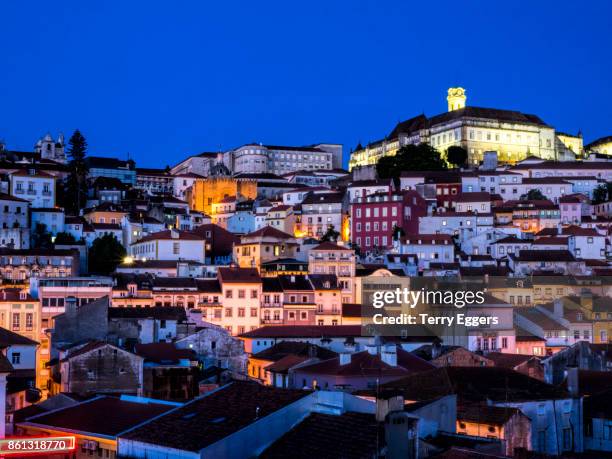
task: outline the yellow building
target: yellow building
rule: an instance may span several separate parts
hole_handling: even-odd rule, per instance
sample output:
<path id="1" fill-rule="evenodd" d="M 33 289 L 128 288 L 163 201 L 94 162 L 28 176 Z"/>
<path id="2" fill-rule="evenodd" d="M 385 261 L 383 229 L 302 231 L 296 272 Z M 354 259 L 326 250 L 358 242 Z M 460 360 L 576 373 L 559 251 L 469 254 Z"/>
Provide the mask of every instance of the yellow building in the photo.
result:
<path id="1" fill-rule="evenodd" d="M 556 135 L 559 142 L 570 152 L 579 157 L 582 157 L 584 153 L 583 138 L 580 132 L 576 135 L 573 135 L 561 132 L 557 132 Z M 612 155 L 612 149 L 611 152 Z"/>
<path id="2" fill-rule="evenodd" d="M 518 111 L 467 106 L 467 97 L 465 88 L 456 87 L 447 89 L 447 112 L 431 117 L 420 115 L 399 123 L 395 127 L 384 139 L 370 143 L 364 147 L 359 144 L 351 156 L 349 163 L 349 170 L 359 166 L 375 165 L 383 156 L 395 155 L 401 147 L 411 144 L 428 143 L 443 154 L 452 146 L 461 146 L 467 150 L 469 164 L 477 164 L 484 159 L 484 152 L 496 152 L 500 162 L 513 164 L 531 155 L 545 159 L 555 159 L 566 155 L 568 151 L 574 149 L 577 155 L 581 149 L 581 137 L 562 134 L 562 140 L 557 136 L 554 128 L 548 125 L 536 115 L 523 113 Z"/>
<path id="3" fill-rule="evenodd" d="M 608 136 L 606 137 L 600 138 L 592 142 L 585 147 L 585 150 L 589 153 L 597 153 L 605 155 L 612 155 L 612 136 Z"/>
<path id="4" fill-rule="evenodd" d="M 257 196 L 257 184 L 255 180 L 251 179 L 238 179 L 226 176 L 213 176 L 202 179 L 196 179 L 191 188 L 186 191 L 186 200 L 189 204 L 191 209 L 202 212 L 207 215 L 211 215 L 213 211 L 213 203 L 219 203 L 225 198 L 235 196 L 239 201 L 241 198 L 250 199 L 255 199 Z"/>
<path id="5" fill-rule="evenodd" d="M 260 270 L 262 263 L 282 258 L 295 258 L 299 245 L 293 236 L 270 226 L 266 226 L 260 229 L 241 237 L 241 242 L 234 245 L 234 259 L 241 268 L 249 268 L 253 267 Z"/>

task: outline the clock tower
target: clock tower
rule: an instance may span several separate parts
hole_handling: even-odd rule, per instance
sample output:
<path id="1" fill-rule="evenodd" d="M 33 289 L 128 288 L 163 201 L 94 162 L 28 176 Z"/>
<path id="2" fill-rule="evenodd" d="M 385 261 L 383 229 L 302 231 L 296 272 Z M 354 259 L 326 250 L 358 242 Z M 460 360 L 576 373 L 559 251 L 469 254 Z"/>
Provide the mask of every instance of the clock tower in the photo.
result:
<path id="1" fill-rule="evenodd" d="M 461 109 L 466 106 L 466 92 L 464 88 L 458 87 L 452 87 L 448 89 L 447 101 L 448 103 L 448 112 L 455 110 Z"/>

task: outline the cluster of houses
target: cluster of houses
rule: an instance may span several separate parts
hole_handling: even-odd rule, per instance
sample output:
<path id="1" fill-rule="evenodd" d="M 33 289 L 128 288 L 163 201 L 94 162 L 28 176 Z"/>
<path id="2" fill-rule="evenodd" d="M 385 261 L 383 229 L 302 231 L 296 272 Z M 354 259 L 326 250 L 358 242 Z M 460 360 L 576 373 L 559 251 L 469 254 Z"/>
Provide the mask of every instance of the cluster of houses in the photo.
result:
<path id="1" fill-rule="evenodd" d="M 612 176 L 612 162 L 600 159 L 561 162 L 531 157 L 512 165 L 485 164 L 472 170 L 404 171 L 395 179 L 378 178 L 371 167 L 340 170 L 337 145 L 293 147 L 247 145 L 223 154 L 201 153 L 165 169 L 140 169 L 131 161 L 87 156 L 89 186 L 86 206 L 73 216 L 61 209 L 58 189 L 69 174 L 63 140 L 45 136 L 31 153 L 0 149 L 0 371 L 0 432 L 8 436 L 77 435 L 76 457 L 288 457 L 439 457 L 526 457 L 612 451 L 609 346 L 612 330 L 610 208 L 605 189 Z M 468 336 L 370 336 L 362 329 L 367 285 L 411 278 L 445 279 L 461 284 L 476 283 L 485 293 L 483 304 L 465 306 L 474 316 L 495 312 L 499 323 L 472 328 Z M 88 273 L 90 249 L 96 239 L 112 234 L 128 254 L 114 271 L 105 276 Z M 48 234 L 51 242 L 40 246 L 41 234 Z"/>

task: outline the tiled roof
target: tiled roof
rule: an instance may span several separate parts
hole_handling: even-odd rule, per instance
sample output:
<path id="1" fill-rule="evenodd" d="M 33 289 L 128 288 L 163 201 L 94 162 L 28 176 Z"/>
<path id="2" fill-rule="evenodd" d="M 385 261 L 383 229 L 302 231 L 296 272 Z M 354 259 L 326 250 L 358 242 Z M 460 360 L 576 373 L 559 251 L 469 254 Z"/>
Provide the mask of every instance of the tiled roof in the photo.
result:
<path id="1" fill-rule="evenodd" d="M 161 403 L 139 403 L 106 396 L 101 396 L 70 407 L 28 418 L 26 422 L 51 428 L 55 430 L 62 430 L 83 432 L 114 437 L 123 432 L 152 418 L 175 408 L 173 404 Z"/>
<path id="2" fill-rule="evenodd" d="M 309 280 L 308 276 L 304 275 L 279 275 L 278 278 L 282 287 L 283 291 L 312 291 L 313 287 Z"/>
<path id="3" fill-rule="evenodd" d="M 323 242 L 315 247 L 314 247 L 310 250 L 317 250 L 332 251 L 336 250 L 345 251 L 353 251 L 350 248 L 336 244 L 335 243 L 326 241 L 327 242 Z"/>
<path id="4" fill-rule="evenodd" d="M 173 320 L 182 321 L 186 320 L 186 313 L 184 307 L 153 306 L 155 307 L 112 307 L 108 309 L 108 315 L 109 319 L 141 319 L 150 318 L 158 320 Z"/>
<path id="5" fill-rule="evenodd" d="M 486 354 L 486 358 L 493 361 L 496 366 L 501 367 L 513 369 L 517 366 L 527 362 L 532 359 L 537 358 L 532 355 L 516 354 L 496 352 L 490 352 Z"/>
<path id="6" fill-rule="evenodd" d="M 487 192 L 465 192 L 456 195 L 452 200 L 458 203 L 471 202 L 491 202 L 491 194 Z"/>
<path id="7" fill-rule="evenodd" d="M 574 256 L 567 250 L 521 250 L 519 254 L 520 255 L 512 254 L 507 255 L 518 262 L 575 262 L 576 260 Z"/>
<path id="8" fill-rule="evenodd" d="M 298 325 L 294 326 L 265 326 L 245 333 L 239 336 L 246 338 L 278 338 L 301 337 L 307 338 L 340 337 L 357 337 L 362 335 L 362 330 L 360 325 L 325 325 L 321 326 L 315 325 Z"/>
<path id="9" fill-rule="evenodd" d="M 251 284 L 261 283 L 261 279 L 258 272 L 256 268 L 222 267 L 218 269 L 218 273 L 221 283 L 253 283 Z"/>
<path id="10" fill-rule="evenodd" d="M 397 366 L 393 366 L 384 362 L 378 354 L 371 354 L 367 351 L 358 352 L 351 355 L 351 359 L 349 363 L 344 365 L 340 365 L 340 358 L 338 357 L 310 365 L 300 367 L 300 372 L 312 374 L 333 375 L 346 377 L 351 376 L 368 376 L 377 375 L 381 377 L 397 376 L 400 377 L 408 374 L 412 372 L 426 371 L 435 368 L 431 364 L 399 348 L 397 350 Z"/>
<path id="11" fill-rule="evenodd" d="M 288 239 L 294 237 L 289 234 L 274 228 L 270 226 L 266 226 L 247 234 L 243 236 L 243 238 L 266 237 L 271 237 L 281 239 Z"/>
<path id="12" fill-rule="evenodd" d="M 337 353 L 322 347 L 307 342 L 285 341 L 281 341 L 271 347 L 253 355 L 252 358 L 262 360 L 266 360 L 275 362 L 283 358 L 288 355 L 295 355 L 305 357 L 317 357 L 321 359 L 330 359 L 336 357 Z"/>
<path id="13" fill-rule="evenodd" d="M 515 314 L 520 315 L 539 326 L 545 331 L 552 330 L 568 330 L 565 326 L 553 319 L 535 307 L 521 307 L 514 310 Z"/>
<path id="14" fill-rule="evenodd" d="M 133 243 L 134 244 L 158 240 L 170 240 L 183 241 L 187 240 L 196 241 L 202 241 L 205 239 L 203 237 L 193 232 L 189 231 L 166 230 L 164 231 L 156 232 L 146 236 Z M 176 238 L 172 237 L 173 232 L 174 233 L 179 235 Z"/>
<path id="15" fill-rule="evenodd" d="M 340 415 L 334 415 L 318 413 L 311 414 L 268 447 L 258 458 L 263 459 L 284 459 L 288 458 L 299 459 L 327 458 L 358 459 L 377 457 L 384 444 L 384 432 L 381 423 L 377 423 L 374 414 L 347 412 Z"/>
<path id="16" fill-rule="evenodd" d="M 497 367 L 445 367 L 418 373 L 381 385 L 382 390 L 398 390 L 402 392 L 405 399 L 416 400 L 425 400 L 456 393 L 460 402 L 473 401 L 484 401 L 488 399 L 495 401 L 522 401 L 556 399 L 569 397 L 568 392 L 556 386 L 550 385 L 513 370 Z"/>
<path id="17" fill-rule="evenodd" d="M 196 356 L 195 352 L 190 349 L 177 349 L 173 343 L 161 342 L 156 343 L 136 344 L 135 349 L 135 353 L 145 359 L 145 362 L 154 362 L 160 364 L 177 364 L 181 359 L 195 360 Z"/>
<path id="18" fill-rule="evenodd" d="M 26 337 L 1 327 L 0 328 L 0 348 L 15 345 L 38 345 L 39 343 Z"/>
<path id="19" fill-rule="evenodd" d="M 282 389 L 250 382 L 235 381 L 217 390 L 200 397 L 172 411 L 122 435 L 121 438 L 185 451 L 198 452 L 204 448 L 250 425 L 257 419 L 263 418 L 309 395 L 310 391 Z"/>
<path id="20" fill-rule="evenodd" d="M 29 201 L 4 193 L 1 193 L 0 191 L 0 200 L 11 201 L 28 203 Z"/>
<path id="21" fill-rule="evenodd" d="M 600 234 L 593 228 L 584 228 L 573 225 L 566 227 L 562 228 L 562 234 L 570 236 L 586 236 L 605 237 Z"/>

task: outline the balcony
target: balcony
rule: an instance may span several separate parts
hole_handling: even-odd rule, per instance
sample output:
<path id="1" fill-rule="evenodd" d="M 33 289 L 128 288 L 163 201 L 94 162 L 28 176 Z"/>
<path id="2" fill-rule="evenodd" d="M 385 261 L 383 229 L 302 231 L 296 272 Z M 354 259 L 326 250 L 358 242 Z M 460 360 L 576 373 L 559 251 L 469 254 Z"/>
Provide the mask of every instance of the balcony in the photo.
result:
<path id="1" fill-rule="evenodd" d="M 270 325 L 272 324 L 281 325 L 283 324 L 283 320 L 279 318 L 280 319 L 265 319 L 267 318 L 261 319 L 261 321 L 262 324 Z"/>
<path id="2" fill-rule="evenodd" d="M 27 192 L 28 195 L 36 195 L 36 191 L 33 189 L 28 189 Z"/>
<path id="3" fill-rule="evenodd" d="M 262 303 L 262 305 L 261 306 L 265 308 L 281 308 L 282 306 L 282 304 L 280 303 Z"/>
<path id="4" fill-rule="evenodd" d="M 52 194 L 50 190 L 43 190 L 42 193 L 43 196 L 51 196 L 51 194 Z"/>

